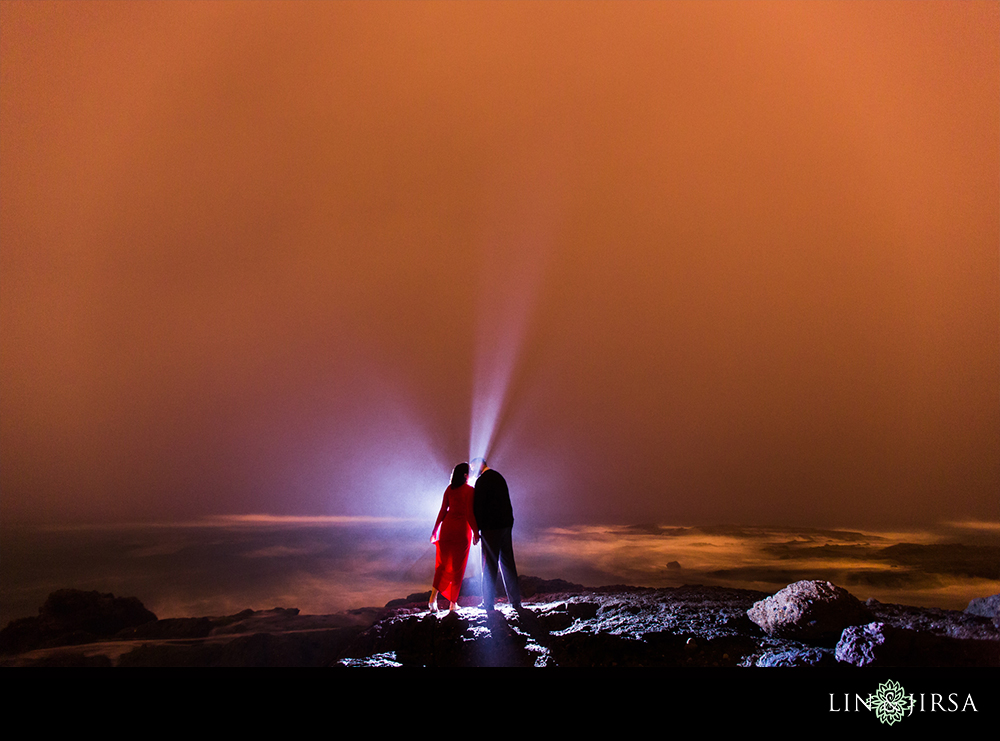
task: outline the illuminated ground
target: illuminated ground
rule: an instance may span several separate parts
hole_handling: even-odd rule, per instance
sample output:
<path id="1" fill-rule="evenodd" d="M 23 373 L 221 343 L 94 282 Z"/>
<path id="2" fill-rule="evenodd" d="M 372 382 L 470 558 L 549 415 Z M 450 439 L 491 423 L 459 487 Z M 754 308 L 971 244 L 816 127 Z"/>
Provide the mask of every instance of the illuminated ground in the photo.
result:
<path id="1" fill-rule="evenodd" d="M 52 645 L 60 641 L 81 644 L 80 634 L 46 639 L 49 646 L 7 655 L 0 666 L 145 666 L 528 667 L 676 667 L 831 666 L 838 664 L 832 645 L 814 645 L 766 636 L 747 616 L 747 609 L 768 594 L 749 590 L 696 586 L 657 589 L 620 586 L 589 589 L 567 583 L 534 581 L 540 592 L 526 599 L 521 613 L 503 603 L 490 616 L 468 597 L 457 611 L 429 613 L 422 593 L 386 606 L 329 615 L 300 615 L 297 610 L 246 611 L 226 617 L 159 620 L 120 632 L 114 639 L 75 645 Z M 888 625 L 902 646 L 890 666 L 1000 666 L 1000 632 L 996 620 L 957 611 L 886 604 L 868 600 L 872 621 Z"/>
<path id="2" fill-rule="evenodd" d="M 767 636 L 747 618 L 746 609 L 769 594 L 747 590 L 697 586 L 657 589 L 622 586 L 544 594 L 525 601 L 526 609 L 519 613 L 505 604 L 492 616 L 475 606 L 433 614 L 417 606 L 404 607 L 379 622 L 352 644 L 342 666 L 373 666 L 704 667 L 787 665 L 837 665 L 832 646 L 816 646 Z M 901 630 L 915 648 L 902 661 L 911 666 L 1000 666 L 1000 632 L 990 619 L 947 610 L 888 605 L 869 600 L 872 619 Z"/>

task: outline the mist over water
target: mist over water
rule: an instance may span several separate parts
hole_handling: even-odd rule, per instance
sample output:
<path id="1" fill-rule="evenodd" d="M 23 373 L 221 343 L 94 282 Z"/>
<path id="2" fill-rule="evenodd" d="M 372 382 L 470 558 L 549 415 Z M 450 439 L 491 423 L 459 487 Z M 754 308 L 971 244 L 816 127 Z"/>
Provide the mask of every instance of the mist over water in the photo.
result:
<path id="1" fill-rule="evenodd" d="M 66 587 L 137 597 L 160 618 L 230 614 L 248 608 L 298 607 L 304 614 L 323 614 L 383 603 L 429 589 L 434 565 L 434 548 L 428 541 L 432 521 L 415 519 L 222 517 L 182 524 L 11 531 L 0 543 L 0 624 L 34 614 L 50 592 Z M 695 584 L 750 588 L 772 592 L 798 579 L 827 578 L 861 599 L 963 610 L 970 599 L 1000 592 L 1000 523 L 950 523 L 931 530 L 888 532 L 806 528 L 621 526 L 580 526 L 531 529 L 514 524 L 515 553 L 520 574 L 598 586 L 614 584 L 661 587 Z M 473 548 L 466 577 L 478 577 L 480 552 Z"/>

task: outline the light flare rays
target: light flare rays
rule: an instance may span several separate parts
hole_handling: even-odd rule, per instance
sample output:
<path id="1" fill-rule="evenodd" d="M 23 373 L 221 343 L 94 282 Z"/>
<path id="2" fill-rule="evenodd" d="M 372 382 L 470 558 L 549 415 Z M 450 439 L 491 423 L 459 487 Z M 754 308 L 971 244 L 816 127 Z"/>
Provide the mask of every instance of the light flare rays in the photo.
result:
<path id="1" fill-rule="evenodd" d="M 524 195 L 516 204 L 498 203 L 480 245 L 479 259 L 475 267 L 477 333 L 473 341 L 474 357 L 469 460 L 488 457 L 494 450 L 507 408 L 511 384 L 516 375 L 547 265 L 552 254 L 561 210 L 561 190 L 543 174 L 535 171 L 536 181 L 532 187 L 507 189 Z"/>

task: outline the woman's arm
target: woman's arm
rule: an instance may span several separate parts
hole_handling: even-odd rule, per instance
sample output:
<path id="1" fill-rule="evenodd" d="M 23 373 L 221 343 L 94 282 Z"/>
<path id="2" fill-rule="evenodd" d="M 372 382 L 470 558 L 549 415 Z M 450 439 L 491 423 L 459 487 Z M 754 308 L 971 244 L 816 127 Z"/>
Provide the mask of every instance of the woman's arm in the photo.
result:
<path id="1" fill-rule="evenodd" d="M 430 540 L 431 543 L 436 543 L 438 539 L 438 530 L 446 515 L 449 508 L 449 498 L 448 496 L 450 487 L 445 491 L 442 505 L 433 529 Z"/>

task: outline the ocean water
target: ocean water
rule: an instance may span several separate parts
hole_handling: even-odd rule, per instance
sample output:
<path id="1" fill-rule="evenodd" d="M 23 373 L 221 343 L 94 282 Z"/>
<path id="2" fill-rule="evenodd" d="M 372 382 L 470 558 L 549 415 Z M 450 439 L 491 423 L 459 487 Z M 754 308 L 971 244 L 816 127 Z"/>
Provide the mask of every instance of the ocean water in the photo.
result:
<path id="1" fill-rule="evenodd" d="M 159 617 L 223 615 L 249 608 L 295 607 L 310 615 L 375 605 L 429 589 L 434 567 L 434 547 L 429 543 L 430 523 L 420 520 L 377 518 L 282 518 L 263 516 L 232 516 L 181 523 L 149 523 L 120 526 L 4 530 L 0 543 L 0 624 L 34 614 L 51 591 L 68 587 L 137 597 Z M 850 590 L 857 598 L 963 610 L 971 599 L 1000 592 L 1000 523 L 947 523 L 932 529 L 891 532 L 866 530 L 735 526 L 589 525 L 532 528 L 516 524 L 513 534 L 519 573 L 550 579 L 559 578 L 589 586 L 620 584 L 657 587 L 699 584 L 749 588 L 771 592 L 800 579 L 827 579 Z M 474 546 L 466 576 L 479 576 L 479 548 Z"/>

